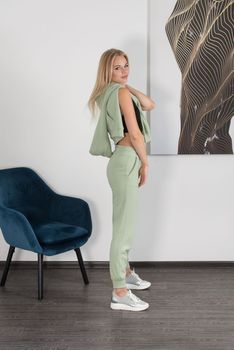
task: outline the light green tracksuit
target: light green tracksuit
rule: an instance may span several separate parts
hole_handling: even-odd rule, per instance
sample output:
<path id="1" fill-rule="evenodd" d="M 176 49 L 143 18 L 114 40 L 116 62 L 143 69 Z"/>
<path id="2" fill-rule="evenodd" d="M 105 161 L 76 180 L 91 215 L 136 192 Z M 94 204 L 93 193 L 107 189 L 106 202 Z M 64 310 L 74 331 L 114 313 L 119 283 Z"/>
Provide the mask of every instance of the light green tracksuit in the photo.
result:
<path id="1" fill-rule="evenodd" d="M 122 288 L 126 287 L 125 278 L 126 268 L 129 267 L 128 256 L 129 251 L 133 244 L 136 216 L 138 205 L 138 194 L 139 170 L 141 163 L 139 156 L 133 147 L 129 146 L 117 145 L 117 142 L 124 137 L 122 118 L 118 98 L 118 90 L 122 85 L 115 82 L 111 82 L 97 99 L 96 101 L 100 110 L 99 119 L 94 134 L 89 153 L 93 155 L 100 155 L 110 158 L 106 170 L 107 176 L 112 192 L 112 207 L 113 205 L 112 223 L 113 227 L 112 232 L 112 239 L 110 247 L 110 274 L 114 288 Z M 131 94 L 131 97 L 139 108 L 145 144 L 150 141 L 150 128 L 143 112 L 139 101 L 135 95 Z M 112 151 L 110 137 L 114 142 L 116 148 Z"/>

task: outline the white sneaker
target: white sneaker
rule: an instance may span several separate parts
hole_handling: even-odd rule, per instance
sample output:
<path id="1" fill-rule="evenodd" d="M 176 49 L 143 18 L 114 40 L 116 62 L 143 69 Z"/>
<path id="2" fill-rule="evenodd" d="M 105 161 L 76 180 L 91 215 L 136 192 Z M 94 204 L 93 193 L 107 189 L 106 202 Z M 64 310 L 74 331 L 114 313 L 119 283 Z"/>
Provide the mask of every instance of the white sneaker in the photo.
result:
<path id="1" fill-rule="evenodd" d="M 112 296 L 111 303 L 110 305 L 111 309 L 118 310 L 139 311 L 142 311 L 148 308 L 149 306 L 149 304 L 148 303 L 143 301 L 134 294 L 130 291 L 132 290 L 128 290 L 128 291 L 125 295 L 121 297 L 117 295 L 116 295 L 114 291 L 112 291 Z"/>
<path id="2" fill-rule="evenodd" d="M 146 281 L 141 279 L 137 273 L 136 275 L 134 268 L 131 274 L 125 278 L 126 282 L 126 288 L 130 289 L 134 289 L 141 290 L 149 288 L 151 286 L 151 282 Z"/>

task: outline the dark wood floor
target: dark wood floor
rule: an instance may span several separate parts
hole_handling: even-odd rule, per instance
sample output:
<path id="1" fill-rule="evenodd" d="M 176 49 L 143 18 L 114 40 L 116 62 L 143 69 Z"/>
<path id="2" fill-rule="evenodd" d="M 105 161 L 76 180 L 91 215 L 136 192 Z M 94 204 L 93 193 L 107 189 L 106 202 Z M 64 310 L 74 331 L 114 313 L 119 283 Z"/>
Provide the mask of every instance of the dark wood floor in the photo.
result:
<path id="1" fill-rule="evenodd" d="M 90 283 L 85 285 L 82 278 L 80 270 L 72 268 L 44 269 L 44 298 L 41 302 L 37 300 L 37 269 L 22 269 L 10 268 L 5 287 L 0 287 L 0 350 L 88 350 L 92 349 L 103 350 L 146 350 L 150 349 L 159 350 L 234 350 L 234 267 L 153 267 L 149 268 L 141 267 L 135 267 L 137 273 L 143 278 L 151 281 L 152 285 L 149 290 L 133 292 L 151 305 L 149 309 L 141 312 L 121 311 L 110 310 L 110 302 L 112 290 L 108 268 L 86 268 Z"/>

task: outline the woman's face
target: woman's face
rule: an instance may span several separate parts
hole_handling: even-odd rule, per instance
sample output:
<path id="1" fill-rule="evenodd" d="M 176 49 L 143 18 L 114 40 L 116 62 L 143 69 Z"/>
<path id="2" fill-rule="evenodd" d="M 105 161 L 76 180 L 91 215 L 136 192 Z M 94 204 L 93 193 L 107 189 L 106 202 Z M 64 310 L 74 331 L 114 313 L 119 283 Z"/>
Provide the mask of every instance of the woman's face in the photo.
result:
<path id="1" fill-rule="evenodd" d="M 123 55 L 119 55 L 115 57 L 113 64 L 112 77 L 112 81 L 119 83 L 126 83 L 128 78 L 129 72 L 129 67 L 128 63 L 126 59 Z"/>

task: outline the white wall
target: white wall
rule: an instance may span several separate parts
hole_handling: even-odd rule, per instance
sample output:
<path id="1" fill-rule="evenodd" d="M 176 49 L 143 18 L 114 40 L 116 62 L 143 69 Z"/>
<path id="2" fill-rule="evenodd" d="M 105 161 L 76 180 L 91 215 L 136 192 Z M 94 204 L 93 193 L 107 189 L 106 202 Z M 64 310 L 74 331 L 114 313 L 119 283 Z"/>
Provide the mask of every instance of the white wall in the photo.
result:
<path id="1" fill-rule="evenodd" d="M 175 6 L 176 0 L 159 1 L 149 0 L 149 48 L 148 52 L 149 60 L 149 76 L 150 92 L 158 102 L 157 108 L 150 111 L 150 124 L 152 136 L 152 141 L 150 145 L 150 154 L 155 155 L 173 155 L 177 154 L 178 141 L 180 134 L 180 106 L 181 84 L 181 73 L 168 40 L 165 29 L 165 25 Z"/>
<path id="2" fill-rule="evenodd" d="M 106 169 L 108 158 L 91 156 L 88 151 L 95 127 L 86 104 L 95 80 L 99 57 L 104 50 L 112 47 L 121 48 L 129 54 L 131 69 L 129 84 L 146 93 L 147 78 L 147 1 L 121 0 L 116 2 L 108 0 L 66 1 L 44 0 L 36 2 L 28 0 L 20 1 L 0 2 L 1 55 L 0 60 L 0 119 L 1 123 L 0 146 L 1 152 L 0 167 L 30 166 L 58 193 L 83 198 L 89 203 L 93 222 L 93 233 L 86 245 L 82 247 L 83 259 L 90 261 L 108 261 L 111 236 L 112 198 L 106 175 Z M 130 255 L 131 260 L 234 260 L 233 237 L 234 220 L 232 214 L 234 168 L 232 158 L 225 156 L 202 157 L 198 156 L 149 156 L 150 170 L 147 184 L 139 189 L 140 203 L 135 243 Z M 17 248 L 13 260 L 37 260 L 37 255 Z M 44 259 L 50 261 L 77 260 L 73 251 Z M 0 235 L 0 260 L 5 260 L 8 249 L 8 245 Z M 158 96 L 151 97 L 160 103 Z"/>

